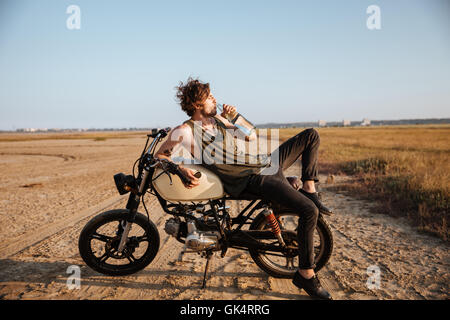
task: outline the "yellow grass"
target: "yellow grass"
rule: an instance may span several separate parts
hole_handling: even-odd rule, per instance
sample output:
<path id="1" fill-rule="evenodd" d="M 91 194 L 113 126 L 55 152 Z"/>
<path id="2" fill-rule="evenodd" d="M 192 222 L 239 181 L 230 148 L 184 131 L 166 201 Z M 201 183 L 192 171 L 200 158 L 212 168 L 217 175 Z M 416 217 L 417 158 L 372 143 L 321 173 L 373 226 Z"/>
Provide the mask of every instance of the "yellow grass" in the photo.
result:
<path id="1" fill-rule="evenodd" d="M 347 189 L 364 196 L 379 201 L 386 212 L 396 215 L 405 215 L 413 221 L 420 229 L 434 233 L 445 239 L 449 239 L 448 226 L 450 179 L 450 125 L 415 125 L 413 126 L 388 126 L 337 128 L 317 128 L 321 138 L 321 145 L 319 155 L 319 170 L 323 173 L 333 174 L 344 173 L 354 175 L 356 179 L 354 184 L 348 185 Z M 280 129 L 280 137 L 282 141 L 302 130 L 301 128 Z"/>
<path id="2" fill-rule="evenodd" d="M 128 138 L 136 136 L 141 136 L 145 137 L 148 132 L 138 131 L 89 131 L 87 132 L 65 132 L 25 133 L 12 133 L 6 132 L 0 134 L 0 142 L 28 141 L 46 140 L 57 139 L 92 139 L 98 141 L 103 141 L 109 139 L 121 139 Z"/>
<path id="3" fill-rule="evenodd" d="M 321 145 L 319 153 L 319 172 L 329 174 L 348 174 L 355 177 L 354 183 L 345 186 L 346 190 L 351 190 L 354 195 L 364 196 L 378 202 L 381 210 L 394 215 L 405 215 L 422 230 L 428 231 L 438 235 L 444 239 L 449 239 L 448 226 L 449 217 L 450 169 L 450 125 L 410 125 L 402 126 L 351 127 L 342 128 L 317 128 L 321 138 Z M 131 138 L 141 136 L 145 140 L 147 132 L 137 131 L 116 131 L 118 132 L 42 133 L 4 133 L 0 134 L 0 142 L 52 139 L 92 139 L 98 141 L 109 139 Z M 281 142 L 298 133 L 305 128 L 289 128 L 278 131 Z"/>

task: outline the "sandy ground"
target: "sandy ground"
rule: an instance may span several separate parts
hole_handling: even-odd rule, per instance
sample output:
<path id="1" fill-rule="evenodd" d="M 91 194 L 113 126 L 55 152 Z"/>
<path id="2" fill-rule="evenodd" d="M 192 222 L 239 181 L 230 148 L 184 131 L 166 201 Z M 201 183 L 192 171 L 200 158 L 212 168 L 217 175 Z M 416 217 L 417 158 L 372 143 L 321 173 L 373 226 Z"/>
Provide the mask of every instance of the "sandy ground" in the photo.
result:
<path id="1" fill-rule="evenodd" d="M 48 140 L 0 143 L 0 299 L 231 299 L 235 300 L 258 299 L 280 299 L 284 300 L 309 299 L 305 292 L 297 289 L 289 280 L 270 277 L 255 265 L 247 252 L 231 249 L 223 259 L 217 252 L 211 261 L 207 289 L 201 289 L 205 260 L 196 254 L 186 254 L 183 262 L 176 261 L 183 245 L 164 233 L 164 224 L 167 218 L 154 199 L 148 198 L 147 202 L 152 219 L 158 227 L 161 238 L 160 250 L 154 261 L 145 269 L 133 275 L 121 277 L 108 277 L 93 271 L 85 265 L 79 255 L 77 245 L 79 233 L 88 220 L 100 212 L 108 209 L 125 207 L 127 197 L 117 195 L 112 176 L 118 172 L 130 173 L 134 161 L 139 156 L 145 141 L 144 136 L 130 139 L 84 140 Z M 334 233 L 334 252 L 328 265 L 318 273 L 322 282 L 336 299 L 449 299 L 450 275 L 448 245 L 436 238 L 419 233 L 404 220 L 376 213 L 371 202 L 354 199 L 351 194 L 333 192 L 335 186 L 345 182 L 350 177 L 336 176 L 334 183 L 326 183 L 327 177 L 320 176 L 320 189 L 325 203 L 337 212 L 327 219 Z M 68 268 L 74 265 L 80 267 L 81 281 L 79 290 L 67 287 Z M 379 285 L 372 286 L 366 282 L 374 275 L 369 270 L 379 270 Z M 284 173 L 299 175 L 299 165 L 295 164 Z M 235 215 L 242 204 L 234 203 L 232 209 Z"/>

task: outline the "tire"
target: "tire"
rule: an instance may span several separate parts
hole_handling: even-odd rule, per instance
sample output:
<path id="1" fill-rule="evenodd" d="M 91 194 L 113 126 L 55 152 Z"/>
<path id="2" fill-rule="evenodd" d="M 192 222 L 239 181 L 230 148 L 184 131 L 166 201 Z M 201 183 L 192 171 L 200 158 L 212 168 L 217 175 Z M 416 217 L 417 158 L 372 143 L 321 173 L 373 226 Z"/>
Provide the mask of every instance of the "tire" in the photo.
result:
<path id="1" fill-rule="evenodd" d="M 315 261 L 316 266 L 314 270 L 316 273 L 326 265 L 331 256 L 333 248 L 333 238 L 332 233 L 328 224 L 324 219 L 320 213 L 319 215 L 316 230 L 314 235 L 315 249 L 316 254 Z M 296 255 L 292 260 L 291 265 L 283 266 L 271 260 L 270 255 L 266 255 L 257 250 L 249 250 L 250 255 L 256 264 L 263 270 L 270 275 L 277 278 L 293 278 L 295 272 L 298 268 L 298 249 L 291 254 Z M 287 245 L 298 247 L 297 233 L 295 229 L 290 229 L 288 231 L 282 227 L 282 235 Z M 268 228 L 264 215 L 261 212 L 255 219 L 250 226 L 249 230 L 260 230 Z M 299 214 L 287 211 L 283 211 L 281 212 L 275 212 L 275 216 L 280 220 L 286 217 L 297 219 Z M 286 255 L 284 258 L 279 258 L 280 260 L 284 259 L 287 261 Z M 297 263 L 293 262 L 295 257 L 297 259 Z M 275 235 L 273 240 L 276 240 Z"/>
<path id="2" fill-rule="evenodd" d="M 96 216 L 87 223 L 81 232 L 78 245 L 80 254 L 85 263 L 94 270 L 103 274 L 113 276 L 121 276 L 135 273 L 143 269 L 153 261 L 159 249 L 160 239 L 158 230 L 154 223 L 141 213 L 137 213 L 135 221 L 132 226 L 123 253 L 119 255 L 116 250 L 120 239 L 120 224 L 125 222 L 130 210 L 124 209 L 105 211 Z M 141 251 L 143 255 L 136 259 L 136 255 Z M 146 244 L 146 249 L 141 248 L 141 242 Z M 105 252 L 96 255 L 96 251 Z M 136 231 L 139 236 L 133 236 Z M 98 230 L 104 228 L 99 234 Z M 110 233 L 108 236 L 103 233 Z"/>

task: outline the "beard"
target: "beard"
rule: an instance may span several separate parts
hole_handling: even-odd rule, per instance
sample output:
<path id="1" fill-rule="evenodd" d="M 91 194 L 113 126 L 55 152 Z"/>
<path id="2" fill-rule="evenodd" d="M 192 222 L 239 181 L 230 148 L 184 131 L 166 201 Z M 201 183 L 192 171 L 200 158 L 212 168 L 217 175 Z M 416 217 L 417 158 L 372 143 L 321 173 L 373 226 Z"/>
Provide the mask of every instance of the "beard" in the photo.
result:
<path id="1" fill-rule="evenodd" d="M 217 108 L 213 108 L 210 112 L 206 112 L 203 108 L 201 111 L 201 114 L 206 117 L 212 117 L 216 115 L 217 113 Z"/>

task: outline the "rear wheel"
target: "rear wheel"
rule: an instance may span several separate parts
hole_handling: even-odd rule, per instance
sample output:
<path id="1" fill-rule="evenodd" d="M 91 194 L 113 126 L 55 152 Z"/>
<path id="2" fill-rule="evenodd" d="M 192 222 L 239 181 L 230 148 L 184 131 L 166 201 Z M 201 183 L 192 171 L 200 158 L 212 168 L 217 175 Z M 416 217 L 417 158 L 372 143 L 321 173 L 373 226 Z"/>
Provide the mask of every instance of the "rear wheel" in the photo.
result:
<path id="1" fill-rule="evenodd" d="M 96 271 L 106 275 L 119 276 L 131 274 L 143 269 L 154 259 L 159 249 L 159 234 L 156 226 L 143 215 L 138 213 L 129 233 L 124 249 L 120 254 L 117 250 L 129 211 L 125 209 L 106 211 L 98 215 L 88 222 L 81 232 L 79 239 L 79 251 L 82 258 L 87 265 Z"/>
<path id="2" fill-rule="evenodd" d="M 260 268 L 272 276 L 279 278 L 292 278 L 299 265 L 299 253 L 298 249 L 299 245 L 297 237 L 298 220 L 299 214 L 290 212 L 279 212 L 275 214 L 279 222 L 282 232 L 283 239 L 288 249 L 287 253 L 273 252 L 256 250 L 249 250 L 251 257 Z M 333 248 L 333 238 L 330 228 L 328 224 L 320 214 L 319 216 L 314 236 L 315 267 L 314 271 L 317 272 L 328 262 L 331 256 Z M 259 214 L 248 229 L 253 230 L 266 230 L 270 229 L 263 214 Z M 262 240 L 266 243 L 275 244 L 279 243 L 275 236 L 270 240 Z"/>

